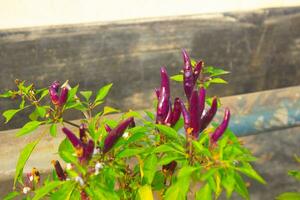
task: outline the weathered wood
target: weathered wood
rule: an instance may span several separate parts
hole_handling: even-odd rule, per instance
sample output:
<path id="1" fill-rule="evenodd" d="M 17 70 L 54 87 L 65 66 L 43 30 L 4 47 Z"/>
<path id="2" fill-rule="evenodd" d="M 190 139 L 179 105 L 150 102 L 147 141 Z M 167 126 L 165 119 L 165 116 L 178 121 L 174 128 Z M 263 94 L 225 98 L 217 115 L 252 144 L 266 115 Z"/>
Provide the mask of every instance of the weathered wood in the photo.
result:
<path id="1" fill-rule="evenodd" d="M 107 24 L 73 25 L 66 26 L 17 29 L 0 31 L 0 77 L 1 92 L 5 89 L 13 87 L 13 80 L 17 78 L 33 81 L 39 86 L 47 86 L 54 80 L 62 81 L 69 79 L 72 84 L 80 83 L 81 88 L 95 90 L 106 83 L 113 82 L 114 86 L 107 103 L 123 110 L 147 108 L 152 107 L 153 90 L 159 83 L 159 66 L 166 65 L 170 74 L 175 74 L 180 70 L 182 63 L 180 52 L 180 48 L 187 48 L 193 57 L 198 59 L 203 58 L 207 65 L 219 66 L 233 72 L 225 78 L 231 83 L 227 86 L 214 86 L 209 93 L 223 96 L 276 88 L 300 84 L 300 73 L 299 69 L 300 61 L 300 8 L 284 8 L 282 9 L 269 9 L 240 13 L 223 13 L 215 15 L 209 15 L 189 16 L 163 19 L 158 21 L 144 21 Z M 18 114 L 15 123 L 1 126 L 1 129 L 17 127 L 24 123 L 24 115 Z M 0 100 L 0 112 L 16 105 L 7 100 Z M 172 90 L 174 97 L 182 94 L 181 86 L 174 84 Z M 75 119 L 79 116 L 72 114 Z"/>

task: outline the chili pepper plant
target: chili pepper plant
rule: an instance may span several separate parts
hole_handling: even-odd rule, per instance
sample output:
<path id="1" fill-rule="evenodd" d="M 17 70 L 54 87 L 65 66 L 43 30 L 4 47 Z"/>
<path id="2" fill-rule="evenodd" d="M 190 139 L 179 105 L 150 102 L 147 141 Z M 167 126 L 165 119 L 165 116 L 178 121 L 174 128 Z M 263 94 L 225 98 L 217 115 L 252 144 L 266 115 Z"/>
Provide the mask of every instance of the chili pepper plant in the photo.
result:
<path id="1" fill-rule="evenodd" d="M 43 126 L 41 133 L 36 133 L 36 140 L 27 144 L 20 153 L 15 172 L 13 190 L 4 199 L 20 198 L 25 199 L 80 199 L 84 200 L 97 199 L 162 199 L 170 200 L 179 199 L 218 199 L 222 194 L 230 199 L 234 191 L 245 199 L 249 199 L 248 186 L 245 180 L 245 175 L 264 184 L 264 180 L 252 167 L 250 163 L 256 160 L 249 150 L 244 147 L 236 136 L 228 127 L 231 115 L 229 108 L 219 109 L 222 105 L 219 98 L 207 96 L 207 91 L 211 84 L 227 83 L 220 76 L 229 73 L 221 69 L 210 66 L 204 66 L 204 61 L 196 61 L 190 58 L 187 52 L 183 50 L 183 67 L 180 73 L 170 78 L 182 84 L 185 96 L 181 97 L 171 96 L 170 79 L 165 67 L 160 68 L 161 80 L 160 85 L 155 90 L 154 109 L 142 112 L 130 111 L 121 113 L 119 120 L 113 120 L 106 115 L 120 111 L 108 106 L 102 106 L 113 84 L 104 85 L 96 94 L 91 91 L 79 91 L 79 85 L 71 87 L 67 81 L 62 85 L 56 80 L 47 88 L 36 88 L 34 84 L 30 84 L 25 81 L 16 80 L 16 89 L 6 91 L 0 96 L 20 102 L 20 107 L 4 111 L 3 115 L 7 123 L 19 112 L 31 109 L 31 113 L 28 117 L 28 122 L 16 133 L 17 137 L 22 137 L 31 133 L 39 127 Z M 54 137 L 61 133 L 64 137 L 57 150 L 60 160 L 48 160 L 53 169 L 50 175 L 41 176 L 35 165 L 31 172 L 23 172 L 24 167 L 32 152 L 47 133 Z M 67 120 L 64 115 L 73 110 L 82 112 L 82 118 L 78 124 Z M 224 118 L 220 120 L 213 120 L 218 111 Z M 101 112 L 97 112 L 96 108 L 101 107 Z"/>

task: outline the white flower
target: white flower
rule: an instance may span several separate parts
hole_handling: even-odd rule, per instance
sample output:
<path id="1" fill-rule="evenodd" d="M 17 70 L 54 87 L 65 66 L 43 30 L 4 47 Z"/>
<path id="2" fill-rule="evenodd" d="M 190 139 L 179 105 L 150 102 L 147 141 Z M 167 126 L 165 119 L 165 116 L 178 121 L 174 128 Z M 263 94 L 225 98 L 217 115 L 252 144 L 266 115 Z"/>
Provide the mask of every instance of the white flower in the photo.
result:
<path id="1" fill-rule="evenodd" d="M 95 149 L 94 147 L 93 155 L 95 155 L 100 153 L 100 149 L 96 147 Z"/>
<path id="2" fill-rule="evenodd" d="M 71 163 L 67 163 L 66 168 L 67 170 L 71 170 L 73 167 Z"/>
<path id="3" fill-rule="evenodd" d="M 30 177 L 29 175 L 29 180 L 31 183 L 34 179 L 34 176 L 32 175 Z"/>
<path id="4" fill-rule="evenodd" d="M 32 189 L 29 187 L 24 187 L 23 189 L 23 193 L 26 194 Z"/>
<path id="5" fill-rule="evenodd" d="M 75 179 L 76 182 L 80 182 L 79 183 L 82 187 L 84 184 L 84 183 L 83 179 L 79 176 L 78 175 Z"/>
<path id="6" fill-rule="evenodd" d="M 129 137 L 129 133 L 127 132 L 126 132 L 121 136 L 125 139 L 127 139 Z"/>
<path id="7" fill-rule="evenodd" d="M 100 170 L 103 168 L 103 163 L 97 162 L 95 166 L 95 175 L 98 175 Z"/>

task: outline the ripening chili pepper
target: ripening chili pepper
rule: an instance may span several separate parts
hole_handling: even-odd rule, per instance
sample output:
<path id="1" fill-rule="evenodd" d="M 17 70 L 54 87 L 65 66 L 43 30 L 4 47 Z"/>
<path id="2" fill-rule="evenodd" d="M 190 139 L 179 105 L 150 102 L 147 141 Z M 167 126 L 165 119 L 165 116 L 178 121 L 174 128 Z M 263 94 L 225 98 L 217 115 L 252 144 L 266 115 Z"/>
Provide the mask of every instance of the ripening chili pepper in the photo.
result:
<path id="1" fill-rule="evenodd" d="M 169 173 L 167 174 L 172 175 L 174 172 L 177 165 L 177 162 L 175 161 L 171 161 L 171 162 L 167 164 L 162 166 L 162 171 L 165 173 Z"/>
<path id="2" fill-rule="evenodd" d="M 128 127 L 132 124 L 134 123 L 134 118 L 132 117 L 129 118 L 119 123 L 118 126 L 111 130 L 108 134 L 104 141 L 103 153 L 107 153 L 114 145 L 118 140 L 124 133 L 127 128 Z"/>
<path id="3" fill-rule="evenodd" d="M 158 98 L 157 110 L 156 115 L 156 122 L 160 124 L 163 124 L 168 114 L 169 108 L 170 94 L 169 77 L 165 68 L 163 66 L 161 69 L 161 84 L 158 94 L 156 91 Z"/>
<path id="4" fill-rule="evenodd" d="M 66 180 L 66 175 L 59 162 L 60 161 L 54 160 L 53 159 L 52 163 L 55 169 L 57 175 L 59 179 L 59 180 L 63 181 Z"/>
<path id="5" fill-rule="evenodd" d="M 174 126 L 180 118 L 181 112 L 181 105 L 180 100 L 179 98 L 175 98 L 173 108 L 172 115 L 171 126 Z"/>
<path id="6" fill-rule="evenodd" d="M 219 139 L 224 133 L 226 130 L 228 126 L 230 118 L 230 110 L 227 108 L 225 108 L 225 113 L 223 119 L 223 120 L 220 125 L 216 128 L 214 132 L 211 136 L 210 140 L 212 144 L 216 144 L 216 143 Z"/>
<path id="7" fill-rule="evenodd" d="M 85 143 L 80 140 L 80 138 L 77 138 L 77 137 L 73 132 L 68 129 L 64 127 L 63 129 L 62 129 L 65 134 L 72 144 L 76 151 L 77 156 L 80 162 L 89 161 L 93 153 L 94 148 L 94 144 L 95 145 L 93 140 L 89 140 Z"/>
<path id="8" fill-rule="evenodd" d="M 194 86 L 194 80 L 193 69 L 192 67 L 190 58 L 188 54 L 184 48 L 182 51 L 182 53 L 184 62 L 183 73 L 183 81 L 184 89 L 187 99 L 190 99 Z"/>
<path id="9" fill-rule="evenodd" d="M 68 89 L 65 87 L 64 86 L 61 90 L 60 96 L 59 99 L 59 106 L 62 106 L 66 103 L 68 95 Z"/>
<path id="10" fill-rule="evenodd" d="M 68 95 L 68 89 L 65 87 L 64 86 L 61 90 L 60 95 L 58 95 L 60 83 L 58 81 L 54 81 L 49 88 L 49 92 L 52 103 L 57 106 L 62 106 L 66 103 Z"/>
<path id="11" fill-rule="evenodd" d="M 111 128 L 109 125 L 105 124 L 104 127 L 107 133 L 110 133 L 112 129 Z"/>
<path id="12" fill-rule="evenodd" d="M 194 83 L 195 85 L 200 74 L 203 67 L 204 63 L 203 61 L 199 61 L 196 65 L 194 69 L 193 75 L 194 81 Z"/>
<path id="13" fill-rule="evenodd" d="M 210 108 L 201 119 L 200 126 L 201 126 L 200 128 L 200 132 L 202 132 L 209 124 L 211 122 L 217 111 L 218 105 L 217 99 L 215 96 L 212 101 L 211 107 Z"/>

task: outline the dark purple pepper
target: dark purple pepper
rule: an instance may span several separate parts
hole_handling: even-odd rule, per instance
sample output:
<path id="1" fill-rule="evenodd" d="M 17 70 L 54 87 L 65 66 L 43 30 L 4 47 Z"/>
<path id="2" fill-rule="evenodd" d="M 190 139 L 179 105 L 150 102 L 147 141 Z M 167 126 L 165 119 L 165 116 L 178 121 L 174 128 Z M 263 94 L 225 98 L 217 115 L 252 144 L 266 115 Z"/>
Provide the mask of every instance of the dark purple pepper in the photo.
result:
<path id="1" fill-rule="evenodd" d="M 196 84 L 198 78 L 203 67 L 203 61 L 199 61 L 196 65 L 194 69 L 194 74 L 193 72 L 194 80 L 194 84 Z"/>
<path id="2" fill-rule="evenodd" d="M 66 103 L 68 95 L 68 89 L 65 87 L 64 86 L 61 90 L 60 96 L 59 99 L 59 106 L 62 106 Z"/>
<path id="3" fill-rule="evenodd" d="M 170 126 L 172 122 L 172 104 L 170 100 L 169 99 L 169 104 L 168 108 L 169 108 L 166 118 L 164 119 L 164 123 L 165 125 L 169 125 Z"/>
<path id="4" fill-rule="evenodd" d="M 190 106 L 189 110 L 190 116 L 190 128 L 192 128 L 192 135 L 196 138 L 200 129 L 200 123 L 199 125 L 201 114 L 203 113 L 200 113 L 200 99 L 196 90 L 195 89 L 192 93 L 190 100 Z"/>
<path id="5" fill-rule="evenodd" d="M 223 135 L 227 128 L 229 123 L 230 117 L 230 110 L 227 108 L 225 108 L 225 112 L 222 123 L 216 128 L 214 132 L 211 136 L 211 142 L 212 144 L 216 144 L 216 143 L 222 135 Z"/>
<path id="6" fill-rule="evenodd" d="M 155 88 L 155 92 L 157 99 L 159 99 L 160 91 L 159 89 Z"/>
<path id="7" fill-rule="evenodd" d="M 60 164 L 59 161 L 55 160 L 53 160 L 52 163 L 55 169 L 57 175 L 59 179 L 60 180 L 62 181 L 66 180 L 66 176 L 65 173 Z"/>
<path id="8" fill-rule="evenodd" d="M 105 124 L 104 127 L 107 133 L 110 133 L 112 129 L 111 128 L 109 125 Z"/>
<path id="9" fill-rule="evenodd" d="M 162 166 L 162 171 L 165 173 L 169 173 L 171 176 L 173 174 L 177 165 L 177 162 L 175 161 L 171 161 L 171 162 L 167 164 Z"/>
<path id="10" fill-rule="evenodd" d="M 161 124 L 165 122 L 164 121 L 168 114 L 169 109 L 169 105 L 170 93 L 169 78 L 166 70 L 163 66 L 161 69 L 161 86 L 159 92 L 159 97 L 157 107 L 156 118 L 156 122 Z"/>
<path id="11" fill-rule="evenodd" d="M 206 127 L 207 129 L 207 127 L 214 117 L 217 111 L 218 105 L 217 99 L 215 96 L 212 101 L 212 104 L 210 108 L 201 119 L 200 123 L 201 129 L 200 127 L 200 132 L 202 132 Z"/>
<path id="12" fill-rule="evenodd" d="M 87 136 L 85 132 L 86 128 L 85 129 L 85 124 L 81 124 L 79 128 L 79 137 L 81 142 L 83 143 L 87 143 Z"/>
<path id="13" fill-rule="evenodd" d="M 179 98 L 175 98 L 173 108 L 172 115 L 171 126 L 174 126 L 180 118 L 181 112 L 181 105 L 180 100 Z"/>
<path id="14" fill-rule="evenodd" d="M 191 63 L 190 58 L 188 54 L 184 48 L 182 51 L 182 53 L 184 62 L 183 75 L 183 81 L 184 89 L 187 99 L 190 99 L 194 86 L 194 76 L 193 69 Z"/>
<path id="15" fill-rule="evenodd" d="M 199 107 L 200 117 L 201 117 L 205 107 L 205 103 L 206 91 L 202 86 L 199 90 Z"/>
<path id="16" fill-rule="evenodd" d="M 78 139 L 76 135 L 71 131 L 68 128 L 64 127 L 62 129 L 65 134 L 72 144 L 74 148 L 83 148 L 83 145 L 80 139 Z"/>
<path id="17" fill-rule="evenodd" d="M 91 158 L 93 154 L 95 145 L 93 140 L 89 140 L 87 144 L 84 149 L 84 154 L 82 158 L 80 159 L 86 161 L 91 159 Z"/>
<path id="18" fill-rule="evenodd" d="M 184 126 L 187 133 L 188 128 L 190 128 L 190 115 L 187 110 L 183 102 L 179 99 L 179 100 L 181 107 L 181 111 L 183 116 L 184 122 Z"/>
<path id="19" fill-rule="evenodd" d="M 54 88 L 50 86 L 49 88 L 49 92 L 51 101 L 54 105 L 59 105 L 59 97 L 57 92 Z"/>
<path id="20" fill-rule="evenodd" d="M 133 117 L 131 117 L 127 119 L 120 122 L 118 126 L 110 131 L 110 132 L 107 136 L 104 141 L 103 153 L 107 153 L 113 146 L 123 134 L 124 132 L 130 124 L 132 124 L 134 121 Z"/>
<path id="21" fill-rule="evenodd" d="M 57 92 L 58 92 L 60 84 L 58 81 L 54 81 L 51 85 L 50 87 L 56 91 Z"/>

